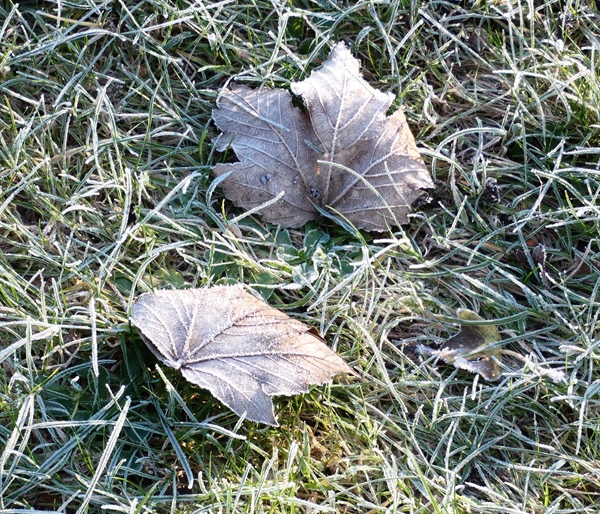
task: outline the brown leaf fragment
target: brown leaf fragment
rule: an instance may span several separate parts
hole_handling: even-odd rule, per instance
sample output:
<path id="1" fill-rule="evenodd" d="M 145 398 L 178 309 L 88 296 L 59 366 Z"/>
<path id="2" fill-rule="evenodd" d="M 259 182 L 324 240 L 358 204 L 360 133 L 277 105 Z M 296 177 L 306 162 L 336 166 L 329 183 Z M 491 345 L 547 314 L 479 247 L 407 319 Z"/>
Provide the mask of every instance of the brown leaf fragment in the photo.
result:
<path id="1" fill-rule="evenodd" d="M 418 346 L 418 351 L 425 355 L 438 357 L 448 364 L 451 364 L 460 369 L 479 374 L 484 378 L 491 381 L 499 379 L 500 369 L 498 362 L 501 351 L 497 346 L 489 346 L 501 340 L 497 327 L 493 325 L 481 324 L 462 324 L 459 333 L 444 342 L 438 350 L 422 345 Z M 457 315 L 461 320 L 470 321 L 486 321 L 477 314 L 467 309 L 459 309 Z"/>
<path id="2" fill-rule="evenodd" d="M 289 92 L 265 88 L 254 90 L 240 85 L 223 90 L 212 116 L 222 133 L 216 145 L 221 152 L 231 145 L 239 160 L 236 164 L 218 164 L 213 171 L 217 177 L 232 172 L 222 183 L 225 195 L 237 205 L 247 209 L 255 208 L 283 194 L 281 198 L 261 211 L 264 220 L 288 227 L 296 227 L 320 217 L 319 209 L 325 209 L 362 229 L 380 232 L 393 225 L 407 222 L 410 207 L 433 183 L 419 153 L 403 112 L 399 110 L 386 116 L 395 96 L 375 90 L 361 76 L 358 62 L 343 43 L 338 43 L 333 49 L 328 60 L 305 80 L 291 85 L 292 91 L 303 98 L 308 114 L 293 106 Z"/>
<path id="3" fill-rule="evenodd" d="M 547 254 L 545 246 L 542 244 L 538 244 L 532 251 L 531 255 L 533 262 L 537 267 L 539 272 L 542 283 L 544 287 L 549 288 L 553 285 L 548 272 L 546 263 L 547 259 Z"/>
<path id="4" fill-rule="evenodd" d="M 486 179 L 484 191 L 482 196 L 484 204 L 490 205 L 495 204 L 499 204 L 501 200 L 497 179 L 489 177 Z"/>
<path id="5" fill-rule="evenodd" d="M 246 414 L 246 419 L 276 426 L 271 395 L 291 395 L 307 392 L 309 385 L 326 383 L 337 373 L 353 373 L 350 367 L 336 354 L 327 347 L 324 341 L 314 329 L 290 317 L 247 292 L 240 285 L 184 290 L 166 290 L 141 295 L 132 308 L 131 321 L 154 354 L 165 364 L 179 370 L 187 380 L 206 389 L 238 415 Z"/>

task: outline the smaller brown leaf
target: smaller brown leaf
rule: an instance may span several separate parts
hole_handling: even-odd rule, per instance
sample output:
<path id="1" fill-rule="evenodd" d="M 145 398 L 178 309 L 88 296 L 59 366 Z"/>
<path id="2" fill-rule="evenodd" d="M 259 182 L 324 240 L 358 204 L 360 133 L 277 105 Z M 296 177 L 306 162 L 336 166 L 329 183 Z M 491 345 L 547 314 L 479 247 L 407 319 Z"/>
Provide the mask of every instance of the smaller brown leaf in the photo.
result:
<path id="1" fill-rule="evenodd" d="M 277 395 L 291 395 L 307 392 L 309 385 L 324 383 L 340 372 L 353 373 L 350 367 L 336 354 L 328 348 L 315 329 L 293 319 L 245 291 L 241 285 L 182 290 L 166 290 L 142 295 L 132 307 L 131 321 L 154 354 L 165 364 L 179 370 L 187 380 L 209 390 L 214 396 L 240 416 L 245 413 L 247 419 L 276 426 L 271 397 Z"/>
<path id="2" fill-rule="evenodd" d="M 502 339 L 496 326 L 484 324 L 462 324 L 459 333 L 447 340 L 438 350 L 422 345 L 418 349 L 421 354 L 440 357 L 443 361 L 456 367 L 474 373 L 478 373 L 487 380 L 497 380 L 500 375 L 500 369 L 497 361 L 500 354 L 500 348 L 497 346 L 489 347 Z M 459 319 L 467 321 L 485 321 L 474 312 L 467 309 L 458 309 L 457 314 Z"/>

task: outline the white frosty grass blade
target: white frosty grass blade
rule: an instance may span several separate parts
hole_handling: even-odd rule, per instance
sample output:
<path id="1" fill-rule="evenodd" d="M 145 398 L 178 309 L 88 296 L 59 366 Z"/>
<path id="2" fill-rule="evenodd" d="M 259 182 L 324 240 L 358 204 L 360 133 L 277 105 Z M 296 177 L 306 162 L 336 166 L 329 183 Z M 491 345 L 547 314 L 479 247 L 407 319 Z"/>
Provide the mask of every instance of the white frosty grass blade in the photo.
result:
<path id="1" fill-rule="evenodd" d="M 131 404 L 131 397 L 126 397 L 125 403 L 121 409 L 119 416 L 114 425 L 112 432 L 96 466 L 96 470 L 88 486 L 86 493 L 78 510 L 77 509 L 77 514 L 82 514 L 87 512 L 88 505 L 94 492 L 95 488 L 103 474 L 119 438 L 122 429 L 126 421 L 129 408 Z"/>

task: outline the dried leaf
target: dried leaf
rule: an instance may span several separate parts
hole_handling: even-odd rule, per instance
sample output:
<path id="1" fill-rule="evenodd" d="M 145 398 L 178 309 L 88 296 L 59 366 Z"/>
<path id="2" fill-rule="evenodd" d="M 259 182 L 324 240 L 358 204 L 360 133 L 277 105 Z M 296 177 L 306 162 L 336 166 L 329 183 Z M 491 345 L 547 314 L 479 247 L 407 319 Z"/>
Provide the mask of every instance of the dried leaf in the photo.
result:
<path id="1" fill-rule="evenodd" d="M 487 380 L 497 380 L 500 375 L 500 369 L 497 360 L 501 351 L 498 346 L 489 348 L 494 343 L 501 340 L 497 327 L 492 325 L 463 324 L 458 334 L 450 338 L 438 349 L 434 349 L 421 345 L 418 350 L 423 354 L 437 356 L 447 363 L 452 364 L 456 367 L 474 373 L 478 373 Z M 484 320 L 474 312 L 467 309 L 458 309 L 457 315 L 460 320 L 471 321 Z"/>
<path id="2" fill-rule="evenodd" d="M 548 272 L 546 263 L 547 261 L 547 255 L 545 246 L 542 244 L 538 244 L 533 250 L 531 255 L 533 262 L 537 266 L 541 279 L 542 283 L 544 287 L 549 288 L 553 286 L 552 281 Z"/>
<path id="3" fill-rule="evenodd" d="M 238 285 L 186 290 L 166 290 L 142 295 L 133 306 L 131 320 L 155 355 L 165 364 L 179 370 L 187 380 L 208 390 L 238 415 L 246 414 L 247 419 L 276 426 L 271 395 L 290 395 L 307 392 L 309 384 L 322 384 L 338 373 L 352 371 L 339 356 L 329 349 L 315 330 L 257 299 Z"/>
<path id="4" fill-rule="evenodd" d="M 222 91 L 212 118 L 223 133 L 217 141 L 217 149 L 222 152 L 231 145 L 239 160 L 236 164 L 217 164 L 213 172 L 218 176 L 230 173 L 221 184 L 225 195 L 238 206 L 248 209 L 256 208 L 282 194 L 281 198 L 261 211 L 262 219 L 288 227 L 297 227 L 320 217 L 319 209 L 324 209 L 347 220 L 359 228 L 372 231 L 382 231 L 393 225 L 407 222 L 411 204 L 423 194 L 423 189 L 434 186 L 421 157 L 402 111 L 386 116 L 395 96 L 374 90 L 361 76 L 358 62 L 342 42 L 334 47 L 328 60 L 307 79 L 291 85 L 292 91 L 303 98 L 308 114 L 293 106 L 291 93 L 267 88 L 255 90 L 242 86 L 233 86 Z"/>
<path id="5" fill-rule="evenodd" d="M 495 204 L 499 204 L 501 200 L 497 179 L 489 176 L 486 180 L 483 195 L 483 199 L 484 203 L 490 205 Z"/>

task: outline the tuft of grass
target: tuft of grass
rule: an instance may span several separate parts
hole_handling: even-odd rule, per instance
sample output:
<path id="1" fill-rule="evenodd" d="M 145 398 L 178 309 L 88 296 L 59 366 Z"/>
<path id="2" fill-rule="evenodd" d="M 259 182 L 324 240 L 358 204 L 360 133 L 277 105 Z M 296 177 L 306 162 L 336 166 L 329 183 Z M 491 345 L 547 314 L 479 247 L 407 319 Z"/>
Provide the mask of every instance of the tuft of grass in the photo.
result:
<path id="1" fill-rule="evenodd" d="M 600 119 L 599 13 L 596 1 L 322 1 L 120 2 L 12 2 L 0 6 L 0 510 L 14 512 L 227 512 L 594 513 L 600 495 L 599 442 L 600 274 Z M 288 231 L 243 214 L 224 199 L 209 170 L 216 162 L 230 157 L 213 152 L 210 115 L 220 88 L 233 79 L 254 86 L 284 87 L 311 72 L 340 38 L 349 42 L 373 86 L 396 93 L 436 181 L 431 202 L 415 211 L 411 224 L 379 235 L 351 233 L 329 221 Z M 241 421 L 204 391 L 194 387 L 173 371 L 161 368 L 128 324 L 128 310 L 138 294 L 152 289 L 190 287 L 241 281 L 259 291 L 269 303 L 316 327 L 362 378 L 341 378 L 306 395 L 276 400 L 279 429 Z M 414 353 L 415 345 L 440 343 L 457 332 L 455 311 L 462 306 L 498 323 L 506 350 L 500 381 L 490 383 Z M 535 259 L 533 250 L 543 244 L 546 264 Z M 498 203 L 488 185 L 497 181 Z"/>

